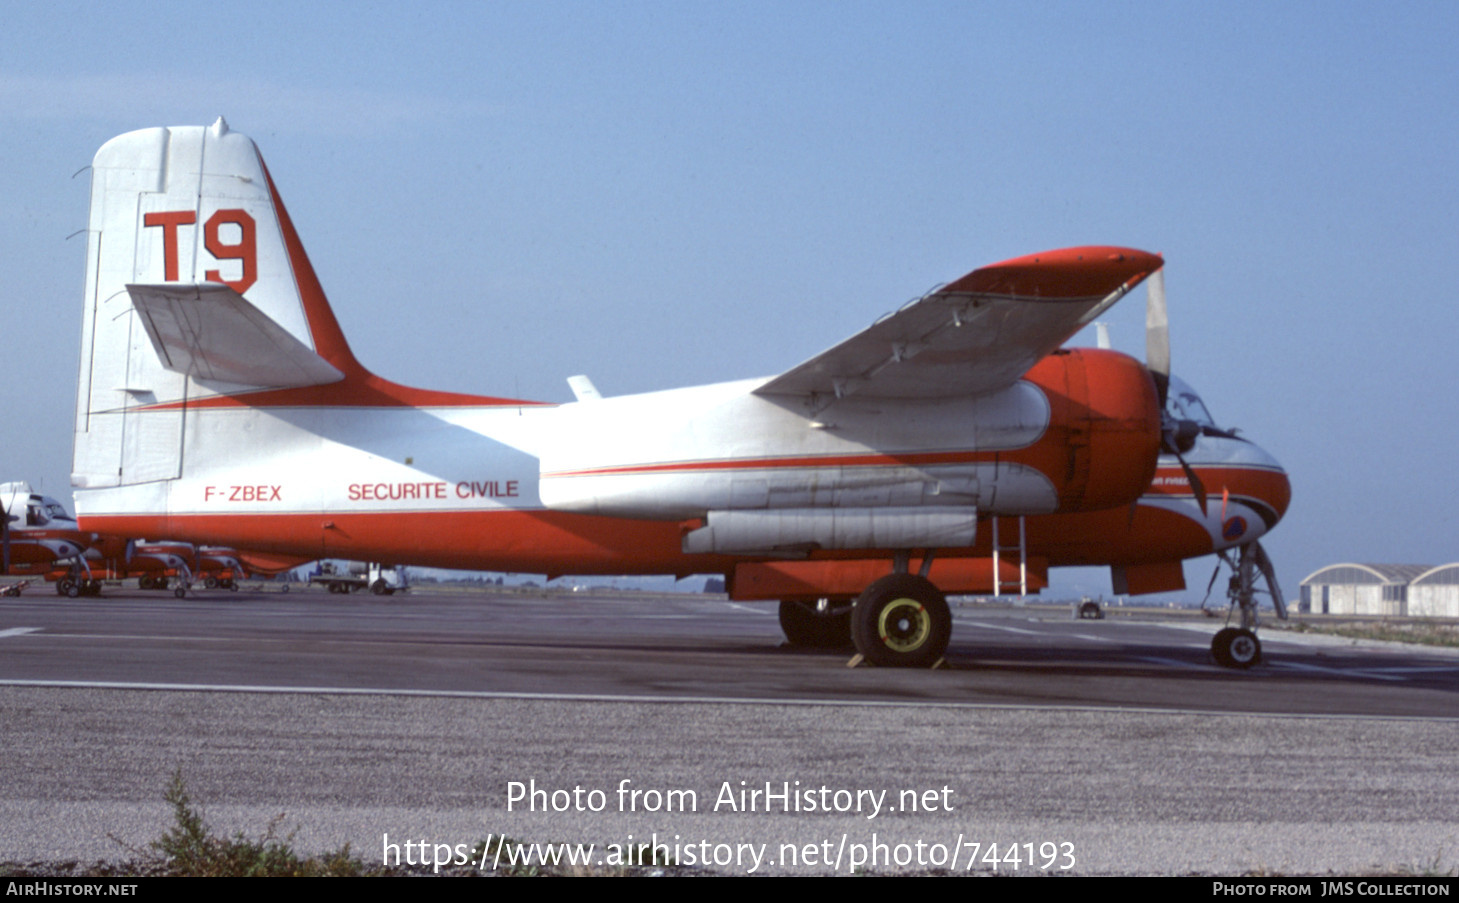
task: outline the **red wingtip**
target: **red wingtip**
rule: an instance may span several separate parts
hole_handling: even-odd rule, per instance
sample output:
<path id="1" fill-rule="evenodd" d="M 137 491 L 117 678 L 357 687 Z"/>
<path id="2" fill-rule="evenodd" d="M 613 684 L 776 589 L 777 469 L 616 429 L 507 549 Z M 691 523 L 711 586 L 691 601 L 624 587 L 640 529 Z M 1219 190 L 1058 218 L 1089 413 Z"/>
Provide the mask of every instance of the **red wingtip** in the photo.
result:
<path id="1" fill-rule="evenodd" d="M 980 268 L 948 286 L 949 291 L 993 292 L 1049 298 L 1081 298 L 1108 294 L 1123 285 L 1134 285 L 1164 265 L 1159 255 L 1135 249 L 1112 246 L 1084 246 L 1048 251 L 1011 259 Z"/>

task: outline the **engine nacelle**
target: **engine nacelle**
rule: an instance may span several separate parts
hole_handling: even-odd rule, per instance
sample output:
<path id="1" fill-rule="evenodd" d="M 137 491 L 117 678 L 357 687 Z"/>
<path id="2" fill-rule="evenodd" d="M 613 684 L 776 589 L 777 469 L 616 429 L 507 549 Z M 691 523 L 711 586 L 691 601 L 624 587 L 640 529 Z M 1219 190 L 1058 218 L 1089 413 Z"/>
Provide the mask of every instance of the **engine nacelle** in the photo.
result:
<path id="1" fill-rule="evenodd" d="M 1069 349 L 1050 355 L 1029 371 L 1025 378 L 1043 391 L 1051 406 L 1050 428 L 1039 442 L 1027 449 L 1007 455 L 1007 459 L 1034 467 L 1056 484 L 1059 512 L 1094 511 L 1131 504 L 1148 490 L 1157 465 L 1161 436 L 1161 415 L 1153 381 L 1145 365 L 1122 353 L 1095 349 Z"/>

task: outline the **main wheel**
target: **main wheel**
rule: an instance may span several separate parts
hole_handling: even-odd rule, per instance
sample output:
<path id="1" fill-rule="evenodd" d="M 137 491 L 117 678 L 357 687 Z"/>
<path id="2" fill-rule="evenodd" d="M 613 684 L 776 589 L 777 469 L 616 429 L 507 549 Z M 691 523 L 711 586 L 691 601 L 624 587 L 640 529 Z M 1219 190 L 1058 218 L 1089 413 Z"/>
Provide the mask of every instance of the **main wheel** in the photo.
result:
<path id="1" fill-rule="evenodd" d="M 925 578 L 904 574 L 893 574 L 873 582 L 858 599 L 852 613 L 852 637 L 858 651 L 873 664 L 898 667 L 929 667 L 941 658 L 951 639 L 951 618 L 944 594 Z"/>
<path id="2" fill-rule="evenodd" d="M 823 612 L 813 603 L 785 600 L 780 603 L 779 614 L 780 624 L 788 642 L 793 646 L 826 649 L 844 648 L 851 645 L 851 606 L 847 604 L 834 605 Z"/>
<path id="3" fill-rule="evenodd" d="M 57 595 L 66 596 L 72 598 L 79 596 L 79 589 L 75 580 L 70 577 L 63 577 L 57 581 L 56 588 Z"/>
<path id="4" fill-rule="evenodd" d="M 1211 650 L 1216 662 L 1224 667 L 1246 669 L 1259 662 L 1261 658 L 1260 642 L 1254 633 L 1248 629 L 1227 627 L 1218 632 L 1213 639 Z"/>

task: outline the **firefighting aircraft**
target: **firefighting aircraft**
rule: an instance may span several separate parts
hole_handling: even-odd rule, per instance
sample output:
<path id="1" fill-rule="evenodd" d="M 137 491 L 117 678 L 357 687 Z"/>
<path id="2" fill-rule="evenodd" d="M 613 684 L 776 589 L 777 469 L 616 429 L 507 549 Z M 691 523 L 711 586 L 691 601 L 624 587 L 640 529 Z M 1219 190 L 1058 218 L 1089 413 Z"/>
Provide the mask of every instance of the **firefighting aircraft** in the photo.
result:
<path id="1" fill-rule="evenodd" d="M 0 556 L 4 575 L 40 575 L 65 574 L 80 595 L 83 591 L 93 594 L 92 585 L 99 589 L 99 584 L 89 580 L 84 555 L 96 537 L 80 529 L 78 523 L 58 500 L 34 492 L 26 482 L 7 482 L 0 485 Z"/>
<path id="2" fill-rule="evenodd" d="M 0 534 L 5 574 L 43 576 L 61 596 L 99 596 L 104 581 L 138 577 L 140 589 L 171 589 L 181 599 L 197 578 L 210 588 L 236 589 L 236 577 L 248 574 L 235 549 L 209 548 L 198 549 L 186 542 L 133 540 L 83 531 L 57 499 L 33 493 L 27 483 L 0 483 L 0 504 L 6 516 Z"/>
<path id="3" fill-rule="evenodd" d="M 137 577 L 141 589 L 171 589 L 181 599 L 196 581 L 208 588 L 237 589 L 236 579 L 254 574 L 273 574 L 303 562 L 297 558 L 283 560 L 222 547 L 195 547 L 187 542 L 135 540 L 83 531 L 59 500 L 33 492 L 28 482 L 0 483 L 0 508 L 5 518 L 0 528 L 1 574 L 42 576 L 55 584 L 57 594 L 71 597 L 99 595 L 104 581 Z"/>
<path id="4" fill-rule="evenodd" d="M 238 590 L 237 580 L 245 577 L 275 574 L 308 560 L 295 557 L 280 562 L 274 556 L 258 555 L 228 547 L 195 545 L 187 541 L 132 539 L 102 534 L 95 537 L 83 556 L 91 574 L 109 580 L 138 579 L 138 588 L 146 590 L 171 590 L 177 598 L 183 598 L 199 584 L 207 589 Z M 63 576 L 56 591 L 63 595 L 71 594 Z M 83 594 L 96 594 L 88 587 L 83 585 Z"/>
<path id="5" fill-rule="evenodd" d="M 945 594 L 1030 592 L 1046 585 L 1050 566 L 1108 564 L 1120 594 L 1183 589 L 1182 559 L 1220 552 L 1236 572 L 1229 591 L 1240 622 L 1217 633 L 1212 650 L 1221 663 L 1246 667 L 1261 657 L 1254 629 L 1259 592 L 1281 606 L 1269 561 L 1257 543 L 1288 507 L 1288 477 L 1269 454 L 1211 421 L 1195 393 L 1171 378 L 1160 257 L 1128 248 L 1079 246 L 986 266 L 907 304 L 852 338 L 775 377 L 619 397 L 602 397 L 585 377 L 570 379 L 577 401 L 558 404 L 409 388 L 379 378 L 355 360 L 255 144 L 220 119 L 211 126 L 138 130 L 111 140 L 95 155 L 73 478 L 81 521 L 90 530 L 120 535 L 157 535 L 313 559 L 331 557 L 437 567 L 570 574 L 724 574 L 732 599 L 781 599 L 781 624 L 793 644 L 854 646 L 874 665 L 929 666 L 941 660 L 953 629 Z M 1148 363 L 1109 350 L 1060 348 L 1061 343 L 1149 277 Z"/>

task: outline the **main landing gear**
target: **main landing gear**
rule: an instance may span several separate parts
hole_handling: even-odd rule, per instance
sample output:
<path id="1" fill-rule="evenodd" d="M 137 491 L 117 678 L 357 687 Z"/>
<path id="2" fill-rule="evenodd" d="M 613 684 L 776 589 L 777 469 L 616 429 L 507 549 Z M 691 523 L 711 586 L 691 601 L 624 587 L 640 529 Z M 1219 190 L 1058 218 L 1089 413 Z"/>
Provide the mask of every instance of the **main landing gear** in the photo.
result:
<path id="1" fill-rule="evenodd" d="M 1219 665 L 1246 670 L 1262 660 L 1261 644 L 1255 632 L 1258 625 L 1257 602 L 1262 591 L 1269 594 L 1279 618 L 1285 620 L 1287 616 L 1286 607 L 1269 558 L 1257 541 L 1239 547 L 1234 559 L 1225 552 L 1220 553 L 1221 558 L 1232 570 L 1227 592 L 1232 613 L 1239 611 L 1239 626 L 1227 626 L 1216 633 L 1211 646 L 1212 656 Z M 1266 584 L 1266 590 L 1258 589 L 1261 582 Z"/>
<path id="2" fill-rule="evenodd" d="M 102 581 L 94 578 L 85 562 L 78 557 L 72 561 L 69 572 L 56 581 L 56 591 L 58 595 L 74 599 L 82 596 L 95 597 L 100 595 L 102 587 Z"/>
<path id="3" fill-rule="evenodd" d="M 780 624 L 789 644 L 793 646 L 816 649 L 838 649 L 850 647 L 852 643 L 851 632 L 852 602 L 847 600 L 822 599 L 816 602 L 793 600 L 781 600 L 779 611 Z"/>
<path id="4" fill-rule="evenodd" d="M 789 644 L 809 648 L 835 649 L 853 645 L 863 661 L 885 667 L 932 667 L 941 660 L 951 639 L 951 614 L 944 595 L 926 576 L 933 556 L 929 550 L 924 559 L 921 574 L 908 573 L 908 553 L 898 553 L 894 561 L 895 572 L 871 583 L 854 602 L 848 599 L 822 599 L 815 603 L 787 599 L 780 604 L 780 622 Z"/>
<path id="5" fill-rule="evenodd" d="M 100 596 L 102 585 L 99 580 L 77 577 L 69 575 L 59 579 L 56 584 L 56 593 L 69 598 L 77 598 L 83 596 Z"/>
<path id="6" fill-rule="evenodd" d="M 875 665 L 897 667 L 931 667 L 941 659 L 951 639 L 951 615 L 944 594 L 924 576 L 895 573 L 872 582 L 857 600 L 851 614 L 852 638 L 858 652 L 869 662 Z"/>

